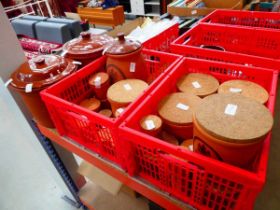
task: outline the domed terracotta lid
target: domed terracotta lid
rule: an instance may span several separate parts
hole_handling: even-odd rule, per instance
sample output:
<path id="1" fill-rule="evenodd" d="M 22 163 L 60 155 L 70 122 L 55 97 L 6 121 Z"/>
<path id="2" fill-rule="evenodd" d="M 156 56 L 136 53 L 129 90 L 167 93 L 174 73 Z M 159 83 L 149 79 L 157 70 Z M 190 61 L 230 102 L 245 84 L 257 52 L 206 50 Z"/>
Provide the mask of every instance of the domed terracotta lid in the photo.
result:
<path id="1" fill-rule="evenodd" d="M 76 70 L 76 66 L 71 59 L 68 59 L 60 56 L 54 55 L 39 55 L 22 64 L 11 76 L 12 81 L 11 84 L 14 87 L 20 89 L 26 89 L 27 85 L 31 86 L 31 90 L 27 92 L 29 92 L 33 89 L 37 89 L 45 87 L 54 83 L 60 80 L 71 73 Z"/>
<path id="2" fill-rule="evenodd" d="M 169 95 L 168 95 L 161 100 L 158 106 L 158 111 L 159 115 L 163 120 L 168 122 L 169 123 L 179 125 L 187 125 L 192 123 L 193 113 L 197 106 L 201 103 L 202 99 L 195 95 L 187 93 L 173 93 Z"/>
<path id="3" fill-rule="evenodd" d="M 133 52 L 141 48 L 142 46 L 142 44 L 140 42 L 131 40 L 130 39 L 126 39 L 123 33 L 119 33 L 118 35 L 118 39 L 114 41 L 111 45 L 106 48 L 106 54 L 117 55 L 128 54 Z"/>
<path id="4" fill-rule="evenodd" d="M 220 140 L 239 144 L 244 143 L 248 143 L 256 141 L 263 137 L 272 129 L 273 123 L 273 118 L 271 113 L 265 106 L 260 103 L 256 101 L 241 95 L 237 94 L 214 94 L 203 99 L 202 103 L 197 109 L 194 115 L 195 120 L 201 128 L 207 132 L 208 134 L 217 138 Z"/>
<path id="5" fill-rule="evenodd" d="M 148 84 L 145 82 L 141 80 L 135 79 L 125 79 L 127 80 L 122 80 L 114 84 L 108 89 L 107 94 L 108 100 L 119 103 L 123 103 L 124 104 L 133 102 L 136 98 L 142 94 L 144 90 L 148 87 Z"/>
<path id="6" fill-rule="evenodd" d="M 183 76 L 178 80 L 177 85 L 178 90 L 182 92 L 192 93 L 198 96 L 203 97 L 214 93 L 218 90 L 219 84 L 218 80 L 212 76 L 210 75 L 198 73 L 190 73 L 188 74 Z"/>
<path id="7" fill-rule="evenodd" d="M 263 104 L 266 103 L 269 97 L 269 95 L 267 91 L 264 88 L 257 84 L 253 82 L 241 80 L 230 80 L 221 84 L 221 85 L 218 90 L 219 93 L 235 93 L 240 94 L 247 97 L 251 98 Z"/>
<path id="8" fill-rule="evenodd" d="M 89 57 L 93 56 L 97 52 L 103 51 L 106 45 L 111 43 L 114 39 L 106 34 L 98 35 L 91 34 L 90 32 L 81 32 L 80 37 L 79 37 L 68 42 L 64 44 L 63 49 L 66 53 L 66 55 L 74 58 L 85 57 L 86 55 L 86 58 Z"/>

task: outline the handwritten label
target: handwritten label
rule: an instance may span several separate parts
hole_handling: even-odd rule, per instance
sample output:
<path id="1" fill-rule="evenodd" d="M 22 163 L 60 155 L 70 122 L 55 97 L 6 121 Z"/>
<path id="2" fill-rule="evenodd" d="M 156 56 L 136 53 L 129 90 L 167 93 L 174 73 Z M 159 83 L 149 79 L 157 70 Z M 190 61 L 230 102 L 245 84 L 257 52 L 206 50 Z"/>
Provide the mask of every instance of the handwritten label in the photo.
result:
<path id="1" fill-rule="evenodd" d="M 136 68 L 136 63 L 132 62 L 130 64 L 130 72 L 134 73 Z"/>
<path id="2" fill-rule="evenodd" d="M 29 83 L 31 84 L 27 84 L 25 87 L 25 92 L 28 93 L 32 92 L 33 83 Z"/>
<path id="3" fill-rule="evenodd" d="M 224 113 L 227 115 L 235 116 L 238 108 L 238 106 L 234 104 L 227 104 L 226 108 L 225 109 Z"/>
<path id="4" fill-rule="evenodd" d="M 155 125 L 153 121 L 154 120 L 146 120 L 145 123 L 148 131 L 149 130 L 152 130 L 157 127 Z"/>
<path id="5" fill-rule="evenodd" d="M 197 89 L 201 88 L 201 86 L 199 82 L 195 81 L 193 82 L 192 83 L 193 87 Z"/>
<path id="6" fill-rule="evenodd" d="M 233 93 L 241 93 L 242 91 L 242 89 L 238 88 L 230 88 L 230 92 Z"/>
<path id="7" fill-rule="evenodd" d="M 132 90 L 132 87 L 128 84 L 124 84 L 124 88 L 129 91 L 130 90 Z"/>
<path id="8" fill-rule="evenodd" d="M 181 103 L 178 103 L 176 106 L 177 108 L 182 110 L 187 111 L 189 108 L 190 107 L 186 105 Z"/>

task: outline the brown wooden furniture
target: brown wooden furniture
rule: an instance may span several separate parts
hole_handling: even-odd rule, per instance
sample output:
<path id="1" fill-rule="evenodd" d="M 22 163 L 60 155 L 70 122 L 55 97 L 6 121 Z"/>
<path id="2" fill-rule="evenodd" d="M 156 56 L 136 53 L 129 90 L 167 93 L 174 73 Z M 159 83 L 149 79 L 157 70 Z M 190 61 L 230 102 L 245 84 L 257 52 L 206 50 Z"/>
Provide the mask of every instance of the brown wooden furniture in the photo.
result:
<path id="1" fill-rule="evenodd" d="M 115 26 L 123 24 L 125 21 L 124 11 L 123 6 L 118 6 L 116 7 L 103 10 L 101 7 L 94 8 L 84 7 L 79 7 L 78 6 L 77 11 L 80 16 L 82 20 L 88 20 L 90 24 L 97 25 L 102 25 L 111 26 L 114 28 Z"/>

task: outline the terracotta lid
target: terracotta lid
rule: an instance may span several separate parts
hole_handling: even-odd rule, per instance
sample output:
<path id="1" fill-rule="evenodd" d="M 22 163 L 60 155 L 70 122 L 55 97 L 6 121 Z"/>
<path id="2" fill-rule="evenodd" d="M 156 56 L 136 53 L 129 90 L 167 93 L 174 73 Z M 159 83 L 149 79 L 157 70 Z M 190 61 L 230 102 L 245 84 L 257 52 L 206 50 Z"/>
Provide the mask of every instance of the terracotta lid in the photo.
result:
<path id="1" fill-rule="evenodd" d="M 189 139 L 184 141 L 183 141 L 180 146 L 182 146 L 184 148 L 188 149 L 189 151 L 193 151 L 193 139 Z"/>
<path id="2" fill-rule="evenodd" d="M 140 42 L 131 40 L 125 38 L 124 33 L 119 33 L 118 35 L 118 39 L 114 41 L 111 45 L 106 48 L 106 54 L 117 55 L 119 55 L 131 53 L 135 51 L 140 49 L 142 46 L 142 44 Z"/>
<path id="3" fill-rule="evenodd" d="M 198 96 L 203 97 L 214 93 L 218 90 L 219 84 L 218 80 L 212 76 L 210 75 L 198 73 L 190 73 L 183 76 L 178 80 L 177 85 L 178 90 L 182 92 L 192 93 Z"/>
<path id="4" fill-rule="evenodd" d="M 108 74 L 104 72 L 99 72 L 95 74 L 91 77 L 90 76 L 89 83 L 91 85 L 97 87 L 99 87 L 108 82 L 109 80 L 110 79 Z"/>
<path id="5" fill-rule="evenodd" d="M 148 87 L 148 84 L 145 82 L 141 80 L 135 79 L 125 79 L 127 80 L 122 80 L 114 84 L 108 89 L 107 94 L 108 100 L 118 103 L 120 103 L 124 104 L 133 102 L 138 96 L 142 94 L 144 90 Z"/>
<path id="6" fill-rule="evenodd" d="M 103 110 L 99 111 L 100 114 L 107 117 L 111 117 L 112 115 L 112 111 L 109 109 L 101 109 Z"/>
<path id="7" fill-rule="evenodd" d="M 118 117 L 125 111 L 125 107 L 121 107 L 123 108 L 118 108 L 115 112 L 114 116 L 117 117 Z"/>
<path id="8" fill-rule="evenodd" d="M 202 99 L 195 95 L 187 93 L 173 93 L 169 95 L 168 95 L 161 100 L 158 106 L 158 112 L 161 118 L 165 121 L 172 124 L 179 125 L 187 125 L 192 123 L 192 121 L 193 113 L 197 106 L 201 103 Z"/>
<path id="9" fill-rule="evenodd" d="M 256 101 L 238 94 L 214 94 L 203 99 L 202 103 L 197 109 L 194 116 L 196 121 L 200 127 L 204 130 L 209 134 L 221 140 L 234 143 L 247 143 L 256 141 L 260 138 L 265 136 L 272 128 L 273 124 L 273 119 L 272 115 L 268 109 L 263 105 Z"/>
<path id="10" fill-rule="evenodd" d="M 105 34 L 99 35 L 92 34 L 89 32 L 81 32 L 80 36 L 79 37 L 72 40 L 71 40 L 63 45 L 63 49 L 66 53 L 67 56 L 75 57 L 76 58 L 87 58 L 93 56 L 97 52 L 103 51 L 105 46 L 111 43 L 114 39 L 111 37 Z"/>
<path id="11" fill-rule="evenodd" d="M 222 83 L 218 90 L 219 93 L 238 93 L 242 95 L 253 99 L 263 104 L 266 103 L 269 97 L 269 95 L 267 91 L 264 88 L 257 84 L 253 82 L 241 80 L 232 80 Z"/>
<path id="12" fill-rule="evenodd" d="M 39 55 L 22 64 L 11 76 L 12 81 L 11 84 L 13 87 L 21 89 L 27 89 L 27 85 L 31 86 L 31 91 L 27 91 L 31 93 L 33 89 L 40 89 L 50 85 L 60 80 L 71 73 L 77 69 L 76 65 L 74 64 L 72 60 L 60 56 L 54 55 Z"/>
<path id="13" fill-rule="evenodd" d="M 98 111 L 98 110 L 100 107 L 101 103 L 98 99 L 94 98 L 89 98 L 91 99 L 86 99 L 81 102 L 80 105 L 81 106 L 92 111 Z"/>
<path id="14" fill-rule="evenodd" d="M 140 120 L 141 129 L 142 128 L 143 130 L 152 131 L 159 130 L 162 126 L 162 122 L 161 118 L 157 117 L 159 116 L 153 115 L 149 115 L 144 117 Z"/>

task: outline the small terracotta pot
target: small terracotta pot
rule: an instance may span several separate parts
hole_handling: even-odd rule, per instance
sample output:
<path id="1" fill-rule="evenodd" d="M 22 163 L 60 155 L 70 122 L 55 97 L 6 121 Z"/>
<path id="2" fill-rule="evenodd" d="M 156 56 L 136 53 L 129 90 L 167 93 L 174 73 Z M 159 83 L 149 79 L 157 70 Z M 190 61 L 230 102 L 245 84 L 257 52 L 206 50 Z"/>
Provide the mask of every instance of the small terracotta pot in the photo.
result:
<path id="1" fill-rule="evenodd" d="M 150 115 L 143 117 L 140 121 L 140 126 L 143 132 L 155 137 L 158 136 L 161 131 L 162 125 L 162 119 L 155 115 Z"/>
<path id="2" fill-rule="evenodd" d="M 189 139 L 184 141 L 180 144 L 181 147 L 185 148 L 190 151 L 193 152 L 193 139 Z"/>
<path id="3" fill-rule="evenodd" d="M 91 99 L 86 99 L 82 101 L 79 105 L 91 111 L 98 112 L 100 109 L 101 103 L 98 99 L 94 98 L 89 98 Z"/>
<path id="4" fill-rule="evenodd" d="M 146 69 L 145 61 L 142 55 L 142 47 L 141 43 L 134 41 L 125 39 L 123 34 L 118 34 L 118 40 L 114 42 L 111 46 L 106 49 L 106 55 L 108 56 L 106 66 L 107 72 L 110 76 L 114 82 L 122 80 L 131 78 L 132 79 L 140 79 L 146 81 L 148 77 L 148 73 Z"/>
<path id="5" fill-rule="evenodd" d="M 120 107 L 122 108 L 118 108 L 114 113 L 114 116 L 117 118 L 118 117 L 125 111 L 125 107 Z"/>
<path id="6" fill-rule="evenodd" d="M 108 74 L 104 72 L 99 72 L 95 74 L 89 79 L 89 83 L 92 87 L 95 93 L 96 97 L 102 101 L 106 100 L 107 98 L 107 90 L 109 89 L 110 85 L 110 79 Z"/>
<path id="7" fill-rule="evenodd" d="M 104 116 L 109 117 L 109 118 L 112 117 L 112 111 L 109 109 L 103 109 L 99 111 L 100 114 Z"/>
<path id="8" fill-rule="evenodd" d="M 164 130 L 160 133 L 160 138 L 164 141 L 174 145 L 179 145 L 179 142 L 177 138 L 173 135 L 169 133 Z"/>

